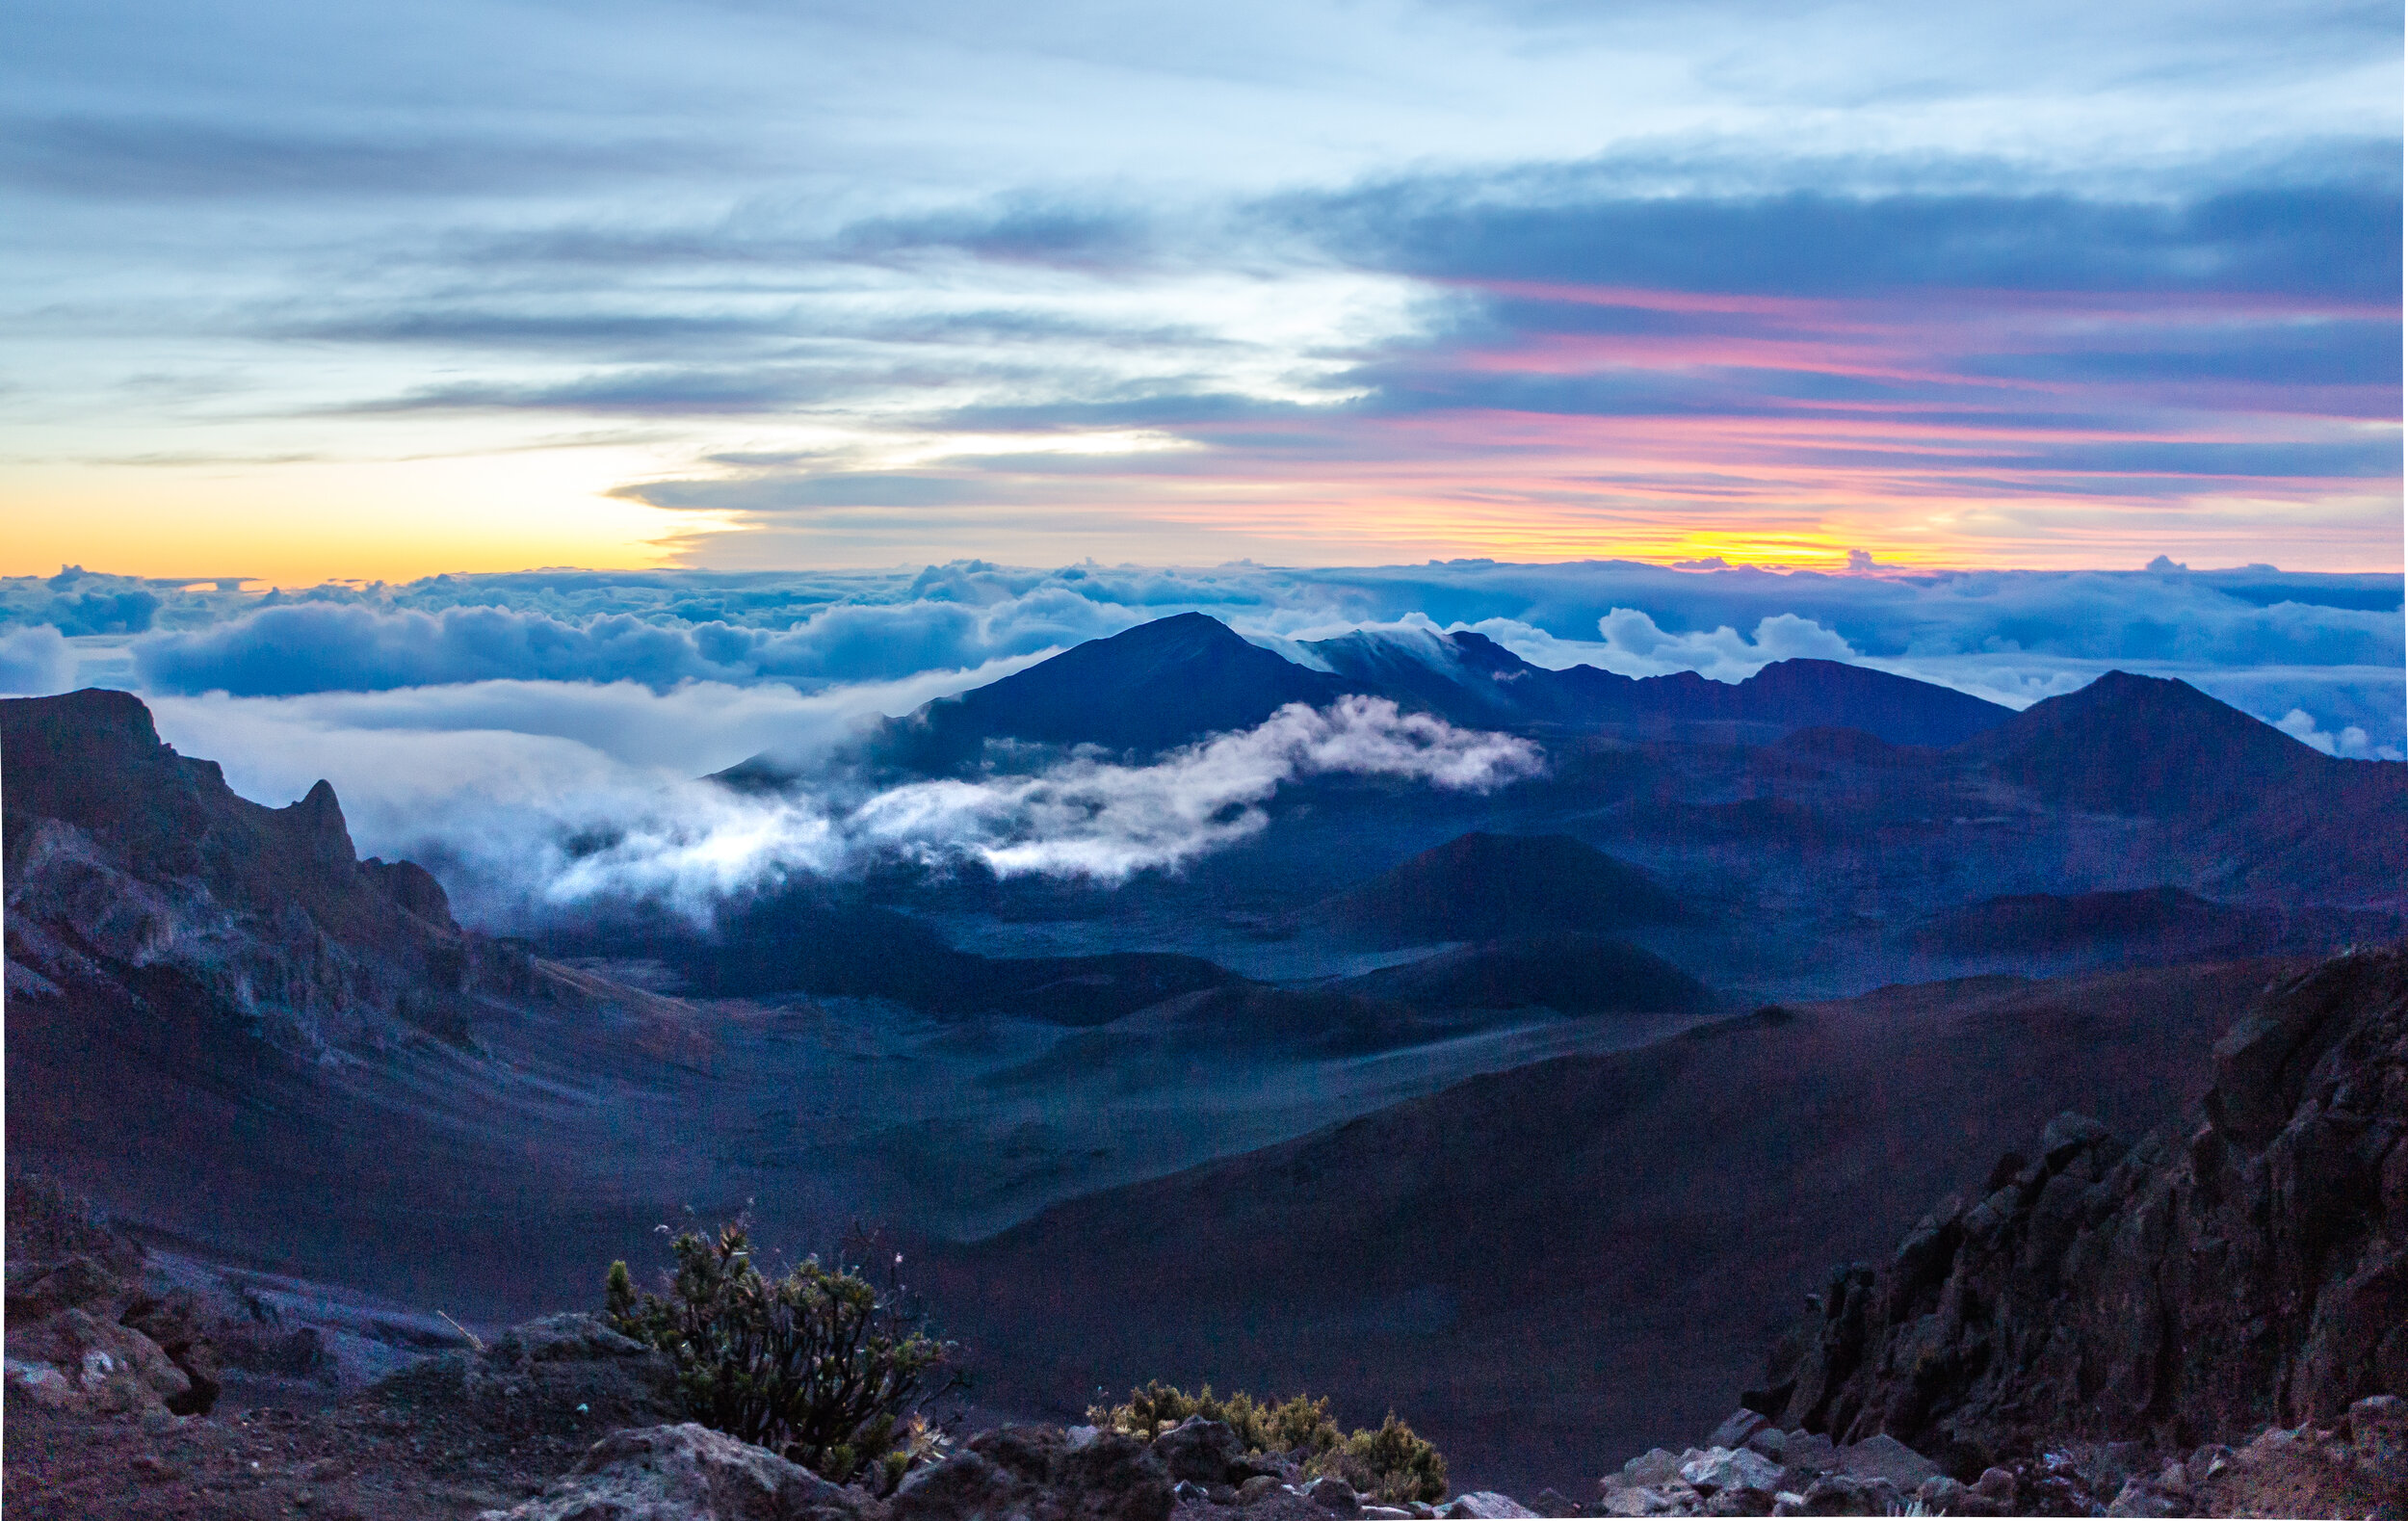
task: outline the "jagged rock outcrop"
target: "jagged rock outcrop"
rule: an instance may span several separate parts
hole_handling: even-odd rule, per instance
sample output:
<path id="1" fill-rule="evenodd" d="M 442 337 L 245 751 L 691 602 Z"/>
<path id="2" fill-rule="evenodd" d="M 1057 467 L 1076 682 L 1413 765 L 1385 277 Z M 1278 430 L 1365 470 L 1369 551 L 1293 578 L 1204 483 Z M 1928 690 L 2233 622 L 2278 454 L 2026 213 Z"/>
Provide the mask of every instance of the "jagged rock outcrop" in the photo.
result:
<path id="1" fill-rule="evenodd" d="M 2338 1429 L 2365 1397 L 2408 1394 L 2408 953 L 2395 949 L 2347 954 L 2271 988 L 2213 1050 L 2214 1083 L 2193 1130 L 2127 1145 L 2082 1115 L 2063 1115 L 2047 1127 L 2032 1157 L 2003 1157 L 1980 1198 L 1945 1200 L 1878 1269 L 1860 1264 L 1837 1272 L 1799 1327 L 1772 1351 L 1767 1384 L 1744 1402 L 1785 1426 L 1853 1443 L 1883 1432 L 1939 1459 L 1961 1480 L 2048 1443 L 2138 1441 L 2170 1453 L 2206 1441 L 2243 1442 L 2269 1426 Z"/>
<path id="2" fill-rule="evenodd" d="M 88 690 L 59 696 L 0 701 L 0 762 L 7 774 L 0 834 L 5 843 L 8 985 L 13 1010 L 95 1004 L 214 1017 L 280 1048 L 322 1060 L 427 1036 L 463 1043 L 480 985 L 513 987 L 531 978 L 526 955 L 461 931 L 436 879 L 414 863 L 358 859 L 333 789 L 323 780 L 291 806 L 272 809 L 235 795 L 215 763 L 183 757 L 160 741 L 146 706 L 127 693 Z"/>
<path id="3" fill-rule="evenodd" d="M 1174 1506 L 1171 1475 L 1149 1442 L 1120 1431 L 1085 1427 L 1069 1431 L 1050 1426 L 1005 1427 L 971 1438 L 960 1451 L 907 1477 L 891 1499 L 893 1521 L 976 1521 L 982 1517 L 1020 1516 L 1033 1521 L 1166 1521 Z"/>
<path id="4" fill-rule="evenodd" d="M 50 1181 L 17 1176 L 8 1183 L 5 1382 L 8 1398 L 76 1415 L 184 1415 L 208 1413 L 220 1393 L 219 1364 L 197 1306 L 187 1293 L 153 1294 L 140 1281 L 145 1253 L 139 1244 Z"/>
<path id="5" fill-rule="evenodd" d="M 693 1423 L 616 1431 L 597 1442 L 573 1470 L 537 1498 L 509 1509 L 485 1511 L 480 1521 L 851 1521 L 876 1506 L 862 1493 L 837 1485 L 764 1449 Z"/>

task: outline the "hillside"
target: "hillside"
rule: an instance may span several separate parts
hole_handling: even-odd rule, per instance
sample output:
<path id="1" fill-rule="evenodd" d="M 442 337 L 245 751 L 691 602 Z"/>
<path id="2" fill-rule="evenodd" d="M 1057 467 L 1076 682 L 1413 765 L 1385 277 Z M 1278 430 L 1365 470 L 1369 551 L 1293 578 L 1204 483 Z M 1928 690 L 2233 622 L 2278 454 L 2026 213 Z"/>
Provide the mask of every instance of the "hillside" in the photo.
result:
<path id="1" fill-rule="evenodd" d="M 2270 968 L 2242 964 L 2036 983 L 2006 979 L 1906 988 L 1735 1019 L 1631 1052 L 1554 1060 L 1481 1078 L 1257 1152 L 1059 1205 L 990 1240 L 941 1253 L 925 1280 L 967 1330 L 1013 1353 L 995 1370 L 989 1396 L 1057 1409 L 1066 1391 L 1125 1387 L 1154 1376 L 1187 1384 L 1343 1390 L 1362 1420 L 1392 1404 L 1494 1482 L 1570 1491 L 1639 1449 L 1708 1429 L 1757 1374 L 1756 1357 L 1833 1262 L 1883 1253 L 1943 1192 L 1977 1185 L 1991 1159 L 2070 1107 L 2134 1132 L 2171 1119 L 2207 1086 L 2202 1053 L 2245 1009 Z"/>
<path id="2" fill-rule="evenodd" d="M 1509 1010 L 1541 1007 L 1566 1014 L 1646 1012 L 1702 1013 L 1714 1007 L 1714 995 L 1698 981 L 1662 957 L 1629 943 L 1592 934 L 1567 931 L 1479 941 L 1411 962 L 1364 974 L 1336 984 L 1339 991 L 1419 1010 Z"/>
<path id="3" fill-rule="evenodd" d="M 1304 920 L 1372 945 L 1391 946 L 1488 938 L 1553 931 L 1605 932 L 1679 918 L 1680 903 L 1644 872 L 1565 835 L 1517 836 L 1475 831 L 1415 856 L 1344 893 L 1326 898 L 1305 911 Z"/>

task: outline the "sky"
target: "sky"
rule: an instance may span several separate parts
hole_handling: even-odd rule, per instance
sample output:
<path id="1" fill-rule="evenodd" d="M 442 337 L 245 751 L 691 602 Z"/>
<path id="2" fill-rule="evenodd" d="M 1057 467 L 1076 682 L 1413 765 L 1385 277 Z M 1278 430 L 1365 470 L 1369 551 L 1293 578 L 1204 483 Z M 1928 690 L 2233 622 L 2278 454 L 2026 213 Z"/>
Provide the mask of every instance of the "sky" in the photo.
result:
<path id="1" fill-rule="evenodd" d="M 326 7 L 280 0 L 23 0 L 0 75 L 0 575 L 240 576 L 286 588 L 563 565 L 788 572 L 949 564 L 1400 566 L 1437 558 L 1940 570 L 2135 571 L 2150 562 L 2342 572 L 2401 568 L 2401 10 L 2378 3 L 826 3 L 707 0 Z M 1596 643 L 1600 607 L 1548 637 Z"/>

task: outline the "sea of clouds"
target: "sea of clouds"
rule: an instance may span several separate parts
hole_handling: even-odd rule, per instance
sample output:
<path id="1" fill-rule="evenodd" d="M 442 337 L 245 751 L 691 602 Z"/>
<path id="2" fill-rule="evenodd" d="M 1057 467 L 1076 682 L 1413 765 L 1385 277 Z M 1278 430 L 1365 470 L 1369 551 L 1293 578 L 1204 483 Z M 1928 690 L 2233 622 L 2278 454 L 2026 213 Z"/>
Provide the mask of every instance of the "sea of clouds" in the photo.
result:
<path id="1" fill-rule="evenodd" d="M 1857 662 L 2022 706 L 2120 669 L 2181 677 L 2330 754 L 2396 761 L 2408 747 L 2408 655 L 2398 577 L 2286 574 L 2265 566 L 2196 572 L 2163 563 L 2140 572 L 1785 573 L 1732 567 L 1458 563 L 1362 569 L 943 566 L 864 573 L 533 572 L 255 595 L 78 572 L 0 581 L 0 691 L 32 695 L 100 683 L 144 694 L 171 744 L 221 761 L 239 792 L 278 803 L 332 779 L 363 851 L 434 860 L 473 912 L 499 918 L 608 893 L 646 893 L 701 915 L 718 897 L 790 872 L 841 873 L 876 855 L 1113 879 L 1178 864 L 1262 826 L 1262 806 L 1283 784 L 1307 775 L 1361 772 L 1484 790 L 1544 765 L 1531 747 L 1368 703 L 1281 714 L 1266 724 L 1137 768 L 1085 759 L 1034 776 L 863 790 L 838 767 L 790 798 L 746 798 L 694 778 L 765 750 L 811 772 L 865 722 L 993 679 L 1064 647 L 1178 612 L 1204 611 L 1290 658 L 1312 661 L 1304 642 L 1361 628 L 1410 638 L 1472 627 L 1544 667 L 1588 664 L 1636 677 L 1688 669 L 1726 682 L 1796 656 Z"/>

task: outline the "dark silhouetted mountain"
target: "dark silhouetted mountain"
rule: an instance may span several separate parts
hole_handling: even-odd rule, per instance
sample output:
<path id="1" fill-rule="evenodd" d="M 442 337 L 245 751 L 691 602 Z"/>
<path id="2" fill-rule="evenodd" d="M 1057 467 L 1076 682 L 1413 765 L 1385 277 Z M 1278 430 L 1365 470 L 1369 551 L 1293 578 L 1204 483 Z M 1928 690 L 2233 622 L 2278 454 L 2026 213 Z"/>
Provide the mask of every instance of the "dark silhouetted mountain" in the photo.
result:
<path id="1" fill-rule="evenodd" d="M 1059 747 L 1090 745 L 1144 757 L 1215 733 L 1252 727 L 1288 703 L 1324 704 L 1348 690 L 1333 676 L 1303 668 L 1244 640 L 1218 621 L 1200 614 L 1184 614 L 1086 642 L 986 686 L 930 703 L 887 726 L 878 744 L 882 759 L 930 774 L 975 762 L 991 739 Z"/>
<path id="2" fill-rule="evenodd" d="M 1371 1422 L 1394 1407 L 1466 1471 L 1506 1489 L 1569 1488 L 1649 1445 L 1688 1446 L 1759 1376 L 1759 1355 L 1836 1262 L 1885 1254 L 1937 1195 L 1979 1187 L 1993 1159 L 2064 1109 L 2079 1108 L 2130 1134 L 2175 1119 L 2208 1086 L 2207 1051 L 2276 968 L 2244 963 L 2038 983 L 2003 978 L 1913 987 L 1718 1021 L 1637 1051 L 1546 1061 L 1472 1081 L 1266 1149 L 1060 1204 L 986 1242 L 924 1253 L 920 1283 L 960 1331 L 1010 1351 L 986 1374 L 985 1397 L 1070 1415 L 1088 1393 L 1161 1378 L 1190 1387 L 1333 1390 L 1344 1420 Z"/>
<path id="3" fill-rule="evenodd" d="M 2110 671 L 2079 691 L 2040 701 L 1966 746 L 1998 774 L 2056 803 L 2094 810 L 2205 820 L 2251 806 L 2271 793 L 2348 763 L 2336 760 L 2181 681 Z"/>
<path id="4" fill-rule="evenodd" d="M 1961 752 L 2057 807 L 2159 820 L 2220 858 L 2230 889 L 2266 895 L 2310 892 L 2322 901 L 2408 907 L 2408 766 L 2329 756 L 2181 681 L 2111 671 L 2081 690 L 2034 704 L 2011 721 L 1962 746 Z"/>
<path id="5" fill-rule="evenodd" d="M 2012 710 L 1950 689 L 1845 663 L 1801 658 L 1774 663 L 1738 684 L 1717 682 L 1688 671 L 1637 679 L 1582 665 L 1558 670 L 1536 667 L 1480 634 L 1466 630 L 1445 635 L 1409 632 L 1397 635 L 1359 632 L 1304 645 L 1357 690 L 1375 693 L 1470 725 L 1522 729 L 1655 730 L 1704 723 L 1741 725 L 1763 739 L 1806 726 L 1847 726 L 1894 744 L 1946 747 L 2005 721 Z"/>
<path id="6" fill-rule="evenodd" d="M 1659 956 L 1622 941 L 1577 931 L 1558 932 L 1484 941 L 1349 979 L 1337 988 L 1365 997 L 1426 1010 L 1546 1008 L 1567 1014 L 1620 1012 L 1697 1012 L 1711 1008 L 1714 998 L 1703 984 Z"/>
<path id="7" fill-rule="evenodd" d="M 1204 614 L 1183 614 L 1084 643 L 1008 677 L 877 725 L 866 746 L 874 766 L 939 775 L 1009 756 L 996 745 L 1058 748 L 1086 745 L 1142 759 L 1213 734 L 1255 726 L 1289 702 L 1319 706 L 1350 693 L 1383 697 L 1465 726 L 1544 734 L 1611 732 L 1660 736 L 1698 725 L 1720 725 L 1726 737 L 1763 742 L 1810 725 L 1848 725 L 1898 745 L 1950 747 L 2006 720 L 2010 710 L 1951 690 L 1859 667 L 1815 659 L 1779 662 L 1734 685 L 1689 672 L 1635 679 L 1584 666 L 1557 671 L 1535 667 L 1479 633 L 1354 633 L 1302 646 L 1331 669 L 1311 669 L 1253 644 Z M 766 751 L 715 775 L 740 790 L 774 789 L 793 779 L 792 768 Z"/>
<path id="8" fill-rule="evenodd" d="M 1398 946 L 1557 931 L 1612 931 L 1639 924 L 1669 922 L 1680 917 L 1680 904 L 1642 871 L 1565 835 L 1524 836 L 1473 832 L 1421 853 L 1370 880 L 1315 905 L 1304 917 L 1369 943 Z"/>

